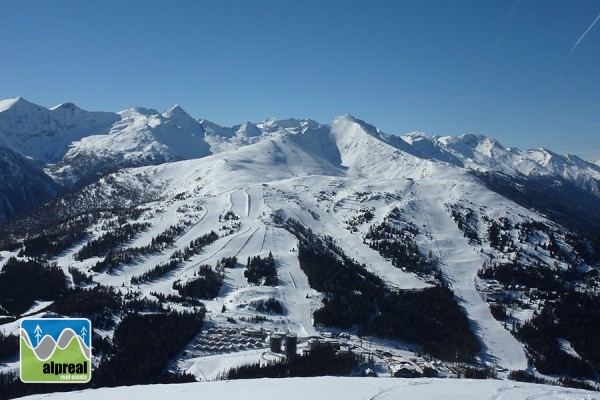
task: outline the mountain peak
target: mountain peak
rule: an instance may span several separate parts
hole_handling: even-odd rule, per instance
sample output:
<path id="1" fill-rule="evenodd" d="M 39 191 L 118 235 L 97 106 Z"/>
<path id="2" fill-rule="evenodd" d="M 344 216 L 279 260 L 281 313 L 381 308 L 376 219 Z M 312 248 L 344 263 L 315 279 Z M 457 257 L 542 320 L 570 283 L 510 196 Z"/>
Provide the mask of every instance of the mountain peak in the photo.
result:
<path id="1" fill-rule="evenodd" d="M 271 133 L 279 131 L 282 131 L 299 133 L 309 128 L 316 128 L 322 125 L 317 122 L 310 119 L 302 119 L 292 118 L 284 119 L 277 119 L 272 117 L 256 124 L 255 123 L 256 127 L 263 131 Z"/>
<path id="2" fill-rule="evenodd" d="M 138 114 L 146 116 L 153 116 L 160 115 L 160 114 L 157 110 L 149 108 L 141 107 L 133 107 L 120 112 L 118 113 L 123 115 L 132 114 Z"/>
<path id="3" fill-rule="evenodd" d="M 189 116 L 189 115 L 179 104 L 176 104 L 162 114 L 166 116 L 179 115 L 184 115 Z"/>
<path id="4" fill-rule="evenodd" d="M 332 121 L 332 125 L 337 123 L 346 122 L 358 122 L 358 121 L 353 115 L 346 113 L 348 114 L 344 114 L 337 117 Z"/>
<path id="5" fill-rule="evenodd" d="M 173 121 L 176 124 L 182 127 L 188 129 L 193 126 L 195 131 L 200 122 L 191 116 L 180 106 L 180 105 L 176 104 L 168 110 L 163 113 L 162 116 Z"/>
<path id="6" fill-rule="evenodd" d="M 376 138 L 380 138 L 380 130 L 374 126 L 360 119 L 356 118 L 350 114 L 345 114 L 335 118 L 331 124 L 331 128 L 338 127 L 344 131 L 348 125 L 354 125 L 359 127 L 365 133 Z"/>
<path id="7" fill-rule="evenodd" d="M 80 108 L 73 103 L 71 102 L 65 102 L 51 108 L 50 109 L 51 111 L 58 110 L 73 110 L 73 111 L 77 110 L 81 110 Z"/>
<path id="8" fill-rule="evenodd" d="M 4 100 L 0 100 L 0 112 L 6 111 L 10 109 L 14 109 L 18 107 L 22 107 L 31 106 L 40 107 L 26 100 L 22 97 L 18 97 L 12 98 Z"/>
<path id="9" fill-rule="evenodd" d="M 253 137 L 258 137 L 262 135 L 262 131 L 261 130 L 257 128 L 257 126 L 250 122 L 245 122 L 237 127 L 236 131 L 236 135 L 240 136 L 244 136 L 248 138 Z"/>

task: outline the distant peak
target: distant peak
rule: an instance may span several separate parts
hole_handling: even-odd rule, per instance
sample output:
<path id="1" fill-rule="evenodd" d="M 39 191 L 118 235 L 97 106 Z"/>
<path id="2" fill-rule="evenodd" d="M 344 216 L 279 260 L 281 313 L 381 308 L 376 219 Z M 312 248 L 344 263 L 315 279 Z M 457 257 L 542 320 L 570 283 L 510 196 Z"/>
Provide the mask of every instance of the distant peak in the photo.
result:
<path id="1" fill-rule="evenodd" d="M 250 122 L 245 122 L 238 126 L 236 130 L 236 134 L 239 135 L 249 137 L 257 137 L 262 135 L 262 132 L 257 126 Z"/>
<path id="2" fill-rule="evenodd" d="M 465 146 L 469 148 L 475 149 L 479 146 L 484 145 L 494 147 L 496 146 L 504 148 L 498 141 L 493 138 L 484 135 L 467 133 L 468 134 L 462 134 L 458 136 L 436 136 L 435 138 L 441 143 L 448 146 Z"/>
<path id="3" fill-rule="evenodd" d="M 414 131 L 415 132 L 410 132 L 402 136 L 405 136 L 409 138 L 420 139 L 426 138 L 426 134 L 424 132 Z"/>
<path id="4" fill-rule="evenodd" d="M 183 113 L 187 114 L 183 108 L 178 104 L 174 104 L 170 109 L 165 112 L 168 113 Z"/>
<path id="5" fill-rule="evenodd" d="M 529 151 L 532 153 L 536 153 L 541 154 L 547 157 L 551 157 L 557 155 L 556 153 L 545 147 L 540 147 Z"/>
<path id="6" fill-rule="evenodd" d="M 176 119 L 180 118 L 193 119 L 179 104 L 176 104 L 162 114 L 164 117 L 171 118 L 176 118 Z"/>
<path id="7" fill-rule="evenodd" d="M 79 110 L 81 109 L 74 104 L 75 103 L 69 102 L 65 102 L 51 108 L 49 109 L 52 110 L 58 110 L 60 109 L 65 110 Z"/>
<path id="8" fill-rule="evenodd" d="M 356 118 L 350 114 L 345 114 L 334 119 L 331 125 L 333 127 L 338 125 L 343 126 L 349 123 L 358 125 L 363 131 L 369 135 L 378 138 L 382 137 L 380 135 L 381 131 L 374 126 L 368 123 L 363 120 Z"/>
<path id="9" fill-rule="evenodd" d="M 35 106 L 34 104 L 24 99 L 24 98 L 19 96 L 19 97 L 12 98 L 4 100 L 0 100 L 0 112 L 8 110 L 17 106 L 25 106 L 30 105 Z"/>
<path id="10" fill-rule="evenodd" d="M 349 114 L 345 114 L 334 118 L 334 119 L 332 123 L 333 124 L 341 122 L 359 122 L 353 115 Z"/>
<path id="11" fill-rule="evenodd" d="M 128 114 L 135 113 L 147 116 L 152 116 L 161 114 L 157 111 L 158 110 L 142 107 L 134 107 L 122 111 L 118 114 Z"/>
<path id="12" fill-rule="evenodd" d="M 263 131 L 267 132 L 272 133 L 280 131 L 293 132 L 299 133 L 308 128 L 315 128 L 321 125 L 315 121 L 308 119 L 300 119 L 294 118 L 282 119 L 278 119 L 271 117 L 261 122 L 254 124 L 257 128 Z"/>

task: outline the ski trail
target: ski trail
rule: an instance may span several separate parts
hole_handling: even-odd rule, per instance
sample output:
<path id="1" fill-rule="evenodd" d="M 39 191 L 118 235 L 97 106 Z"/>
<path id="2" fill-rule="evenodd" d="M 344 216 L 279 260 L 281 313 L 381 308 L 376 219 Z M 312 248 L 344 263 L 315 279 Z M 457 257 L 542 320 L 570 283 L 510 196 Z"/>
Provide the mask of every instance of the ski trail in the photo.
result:
<path id="1" fill-rule="evenodd" d="M 312 313 L 314 309 L 318 307 L 315 302 L 320 302 L 320 299 L 313 299 L 308 296 L 309 293 L 315 293 L 308 283 L 308 278 L 300 268 L 298 258 L 296 252 L 290 252 L 290 249 L 298 247 L 297 239 L 290 233 L 280 228 L 269 229 L 265 238 L 267 248 L 272 250 L 277 258 L 277 271 L 280 282 L 279 289 L 282 296 L 285 300 L 286 313 L 286 317 L 290 330 L 296 332 L 299 338 L 319 335 L 312 324 Z"/>
<path id="2" fill-rule="evenodd" d="M 247 197 L 247 215 L 249 218 L 256 219 L 260 218 L 260 208 L 261 202 L 264 198 L 264 188 L 261 186 L 253 186 L 245 190 Z"/>
<path id="3" fill-rule="evenodd" d="M 249 217 L 251 208 L 252 199 L 248 192 L 248 189 L 245 189 L 244 192 L 246 196 L 246 216 Z"/>
<path id="4" fill-rule="evenodd" d="M 196 228 L 199 227 L 199 226 L 209 213 L 208 207 L 204 206 L 204 210 L 205 212 L 198 221 L 197 221 L 186 230 L 175 242 L 176 243 L 185 243 L 195 238 L 196 232 Z"/>
<path id="5" fill-rule="evenodd" d="M 293 275 L 292 276 L 291 272 L 288 271 L 288 273 L 289 275 L 293 285 L 296 290 L 297 288 L 297 284 L 295 282 Z"/>
<path id="6" fill-rule="evenodd" d="M 249 232 L 252 228 L 250 227 L 244 231 L 237 234 L 227 240 L 219 249 L 215 251 L 208 257 L 207 257 L 200 261 L 196 262 L 192 265 L 180 271 L 176 276 L 178 278 L 183 274 L 191 269 L 196 267 L 209 260 L 213 258 L 228 246 L 230 242 Z"/>
<path id="7" fill-rule="evenodd" d="M 230 210 L 234 212 L 240 216 L 248 216 L 248 196 L 244 189 L 239 189 L 232 192 L 229 196 L 230 206 Z"/>
<path id="8" fill-rule="evenodd" d="M 472 328 L 481 343 L 483 360 L 496 363 L 513 370 L 527 369 L 527 360 L 522 346 L 498 321 L 493 318 L 487 304 L 482 298 L 476 288 L 475 283 L 476 274 L 481 267 L 481 262 L 478 254 L 470 245 L 445 209 L 436 186 L 423 185 L 420 195 L 425 208 L 422 213 L 431 239 L 432 250 L 442 261 L 440 265 L 445 278 L 459 301 L 471 323 Z"/>
<path id="9" fill-rule="evenodd" d="M 254 235 L 260 228 L 258 226 L 248 237 L 239 249 L 235 254 L 235 257 L 237 257 L 242 251 L 250 241 Z"/>

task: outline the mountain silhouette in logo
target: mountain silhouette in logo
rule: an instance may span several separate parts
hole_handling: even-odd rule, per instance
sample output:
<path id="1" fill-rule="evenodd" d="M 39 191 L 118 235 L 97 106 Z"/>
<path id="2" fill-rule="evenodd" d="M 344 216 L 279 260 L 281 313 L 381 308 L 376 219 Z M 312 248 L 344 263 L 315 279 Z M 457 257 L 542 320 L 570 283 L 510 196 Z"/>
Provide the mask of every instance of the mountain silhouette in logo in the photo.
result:
<path id="1" fill-rule="evenodd" d="M 57 341 L 55 341 L 53 337 L 49 335 L 44 336 L 37 346 L 33 346 L 27 332 L 22 328 L 20 332 L 28 347 L 32 349 L 38 359 L 44 361 L 51 357 L 56 348 L 63 350 L 68 347 L 72 340 L 76 339 L 82 352 L 87 359 L 91 359 L 91 349 L 86 346 L 82 338 L 71 329 L 68 328 L 62 331 Z"/>

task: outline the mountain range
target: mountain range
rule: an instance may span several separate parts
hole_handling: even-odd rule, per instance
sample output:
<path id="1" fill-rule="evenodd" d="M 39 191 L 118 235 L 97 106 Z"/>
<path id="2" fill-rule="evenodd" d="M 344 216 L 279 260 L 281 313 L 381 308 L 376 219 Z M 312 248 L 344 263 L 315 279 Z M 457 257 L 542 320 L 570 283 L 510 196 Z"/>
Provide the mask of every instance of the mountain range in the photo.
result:
<path id="1" fill-rule="evenodd" d="M 311 339 L 341 335 L 337 344 L 367 358 L 372 369 L 381 375 L 404 369 L 449 377 L 484 371 L 490 375 L 595 387 L 600 371 L 600 346 L 595 338 L 600 318 L 600 166 L 571 155 L 562 156 L 546 149 L 524 150 L 509 148 L 486 136 L 429 137 L 421 133 L 392 136 L 351 115 L 340 116 L 327 125 L 307 119 L 268 120 L 228 127 L 192 118 L 178 105 L 163 113 L 138 107 L 117 113 L 87 112 L 68 102 L 48 110 L 20 98 L 0 101 L 0 170 L 3 174 L 0 204 L 0 313 L 6 321 L 0 328 L 5 335 L 17 331 L 20 315 L 76 315 L 93 319 L 98 385 L 152 383 L 168 372 L 209 381 L 264 355 L 265 340 L 245 340 L 249 332 L 294 332 L 305 347 Z M 135 376 L 112 376 L 111 370 L 137 371 L 132 354 L 143 358 L 143 351 L 124 352 L 133 336 L 165 351 L 152 357 L 157 366 Z M 151 330 L 170 331 L 168 339 Z M 201 313 L 203 329 L 195 325 Z"/>
<path id="2" fill-rule="evenodd" d="M 571 155 L 562 156 L 546 149 L 524 151 L 505 147 L 491 137 L 465 135 L 454 137 L 428 137 L 421 133 L 413 133 L 402 136 L 387 135 L 372 126 L 349 115 L 337 118 L 329 125 L 323 125 L 309 119 L 267 120 L 255 124 L 248 122 L 232 127 L 222 127 L 206 120 L 195 120 L 178 105 L 162 113 L 155 110 L 139 107 L 117 112 L 88 112 L 71 103 L 64 103 L 50 109 L 33 104 L 22 98 L 0 100 L 0 166 L 6 178 L 1 181 L 0 220 L 5 220 L 42 204 L 58 194 L 84 186 L 111 172 L 126 168 L 160 164 L 174 161 L 196 159 L 233 150 L 263 141 L 288 137 L 312 155 L 340 168 L 341 161 L 336 136 L 350 136 L 357 127 L 390 153 L 409 155 L 416 160 L 436 161 L 471 170 L 500 173 L 521 178 L 545 178 L 567 182 L 599 196 L 600 166 Z M 392 172 L 397 160 L 391 155 L 390 170 L 383 159 L 378 163 L 382 171 Z M 360 146 L 363 141 L 357 140 L 344 146 Z"/>

